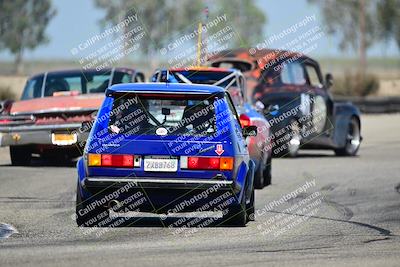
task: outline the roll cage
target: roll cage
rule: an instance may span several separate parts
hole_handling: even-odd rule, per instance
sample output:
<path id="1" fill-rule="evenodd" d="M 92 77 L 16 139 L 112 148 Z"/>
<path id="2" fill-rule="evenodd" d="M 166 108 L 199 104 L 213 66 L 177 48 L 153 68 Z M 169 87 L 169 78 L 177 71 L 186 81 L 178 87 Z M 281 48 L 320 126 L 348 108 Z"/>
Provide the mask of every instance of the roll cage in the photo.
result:
<path id="1" fill-rule="evenodd" d="M 219 71 L 225 73 L 227 75 L 216 81 L 208 82 L 205 80 L 202 84 L 206 84 L 223 87 L 225 91 L 230 91 L 228 90 L 234 87 L 239 88 L 243 98 L 246 103 L 247 101 L 247 91 L 246 87 L 245 78 L 242 72 L 238 70 L 228 70 L 224 71 Z M 162 69 L 160 70 L 156 70 L 152 77 L 152 82 L 175 82 L 182 83 L 190 84 L 194 83 L 189 78 L 182 74 L 183 71 L 175 70 Z M 202 70 L 193 70 L 189 69 L 188 71 L 196 73 L 203 72 L 214 72 L 206 69 Z"/>

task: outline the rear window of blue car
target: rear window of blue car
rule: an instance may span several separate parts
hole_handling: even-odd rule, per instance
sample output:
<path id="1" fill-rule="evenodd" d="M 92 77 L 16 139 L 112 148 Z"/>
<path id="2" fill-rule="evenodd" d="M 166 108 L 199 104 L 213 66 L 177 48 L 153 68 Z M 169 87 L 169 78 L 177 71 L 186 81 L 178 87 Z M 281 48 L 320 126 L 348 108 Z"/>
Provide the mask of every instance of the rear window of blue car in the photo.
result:
<path id="1" fill-rule="evenodd" d="M 210 95 L 198 97 L 181 95 L 172 96 L 174 95 L 135 95 L 115 96 L 109 121 L 108 129 L 111 133 L 129 135 L 180 135 L 203 136 L 213 135 L 216 131 L 216 121 L 214 102 L 215 98 Z"/>

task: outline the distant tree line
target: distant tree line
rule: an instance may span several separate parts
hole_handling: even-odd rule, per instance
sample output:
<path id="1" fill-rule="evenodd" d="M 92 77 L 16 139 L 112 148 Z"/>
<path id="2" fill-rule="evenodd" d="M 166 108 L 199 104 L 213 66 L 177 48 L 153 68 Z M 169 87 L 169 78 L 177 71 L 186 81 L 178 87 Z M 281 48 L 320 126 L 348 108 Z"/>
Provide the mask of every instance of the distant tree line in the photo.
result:
<path id="1" fill-rule="evenodd" d="M 308 0 L 310 3 L 318 5 L 320 8 L 329 34 L 339 35 L 341 39 L 339 46 L 343 49 L 351 48 L 359 53 L 359 70 L 361 77 L 365 75 L 367 64 L 367 51 L 370 46 L 377 42 L 383 41 L 387 43 L 393 40 L 397 43 L 398 48 L 400 49 L 400 0 Z"/>
<path id="2" fill-rule="evenodd" d="M 148 55 L 164 46 L 175 34 L 183 33 L 193 27 L 197 21 L 204 20 L 204 12 L 211 17 L 221 14 L 227 14 L 230 24 L 240 37 L 230 44 L 233 47 L 253 45 L 261 40 L 265 39 L 263 28 L 267 21 L 267 17 L 256 5 L 254 0 L 218 0 L 212 1 L 200 0 L 196 1 L 184 0 L 179 1 L 167 0 L 152 0 L 148 1 L 136 0 L 121 0 L 117 1 L 101 0 L 94 0 L 97 7 L 105 11 L 105 15 L 101 22 L 102 26 L 106 27 L 114 24 L 129 16 L 131 12 L 138 13 L 140 22 L 144 27 L 149 36 L 141 40 L 142 52 Z M 400 0 L 307 0 L 311 3 L 318 5 L 321 9 L 329 34 L 337 34 L 341 36 L 340 48 L 351 48 L 359 52 L 361 74 L 365 72 L 367 49 L 374 43 L 380 41 L 389 42 L 394 39 L 400 49 Z M 15 72 L 21 72 L 24 52 L 33 49 L 49 41 L 45 33 L 47 26 L 56 13 L 51 0 L 0 0 L 0 50 L 9 50 L 15 57 Z M 206 8 L 207 4 L 211 5 Z"/>
<path id="3" fill-rule="evenodd" d="M 101 22 L 103 26 L 115 24 L 127 17 L 132 12 L 138 14 L 139 21 L 130 25 L 133 29 L 137 24 L 145 26 L 148 37 L 141 40 L 141 51 L 146 55 L 151 57 L 154 52 L 164 47 L 167 43 L 172 41 L 177 36 L 192 32 L 200 21 L 206 23 L 207 19 L 211 20 L 217 16 L 226 14 L 227 20 L 226 25 L 220 25 L 211 30 L 217 31 L 229 24 L 239 36 L 230 43 L 231 47 L 246 46 L 253 45 L 262 40 L 264 36 L 263 29 L 267 20 L 266 15 L 255 5 L 254 0 L 219 0 L 211 1 L 199 0 L 195 1 L 185 0 L 176 1 L 172 0 L 153 0 L 149 1 L 135 0 L 122 0 L 118 1 L 100 0 L 94 0 L 97 6 L 105 11 L 105 16 Z"/>
<path id="4" fill-rule="evenodd" d="M 24 51 L 28 49 L 33 50 L 38 46 L 46 43 L 49 41 L 45 33 L 45 31 L 51 19 L 55 16 L 56 12 L 52 5 L 51 0 L 0 0 L 0 50 L 5 49 L 10 51 L 15 57 L 15 69 L 16 73 L 21 73 L 22 69 L 23 57 Z"/>

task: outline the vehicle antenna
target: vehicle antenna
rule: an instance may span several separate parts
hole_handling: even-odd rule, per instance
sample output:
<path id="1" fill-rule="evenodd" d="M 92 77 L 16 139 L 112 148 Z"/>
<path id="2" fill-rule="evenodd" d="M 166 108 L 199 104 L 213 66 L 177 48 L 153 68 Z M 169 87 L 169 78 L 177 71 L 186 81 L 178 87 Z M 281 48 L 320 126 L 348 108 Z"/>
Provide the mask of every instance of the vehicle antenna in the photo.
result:
<path id="1" fill-rule="evenodd" d="M 196 64 L 199 68 L 201 65 L 201 54 L 202 32 L 202 22 L 199 22 L 198 27 L 198 33 L 197 50 L 197 64 Z"/>
<path id="2" fill-rule="evenodd" d="M 197 50 L 197 64 L 196 64 L 199 68 L 202 64 L 202 59 L 204 62 L 207 56 L 207 39 L 206 32 L 203 33 L 202 28 L 203 30 L 203 26 L 205 26 L 208 20 L 209 15 L 209 11 L 208 6 L 206 6 L 203 11 L 203 12 L 205 16 L 205 23 L 203 23 L 202 19 L 198 24 L 198 31 Z M 202 48 L 202 44 L 203 45 L 205 46 L 203 50 Z"/>

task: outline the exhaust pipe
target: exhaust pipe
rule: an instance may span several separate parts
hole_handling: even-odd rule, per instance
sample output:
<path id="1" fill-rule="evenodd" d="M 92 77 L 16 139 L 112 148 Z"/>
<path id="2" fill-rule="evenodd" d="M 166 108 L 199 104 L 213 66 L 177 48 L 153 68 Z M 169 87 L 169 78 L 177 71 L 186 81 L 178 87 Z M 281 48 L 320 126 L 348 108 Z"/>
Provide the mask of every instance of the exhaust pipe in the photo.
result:
<path id="1" fill-rule="evenodd" d="M 108 204 L 108 209 L 113 209 L 111 210 L 115 211 L 122 206 L 120 202 L 116 200 L 111 200 Z"/>

